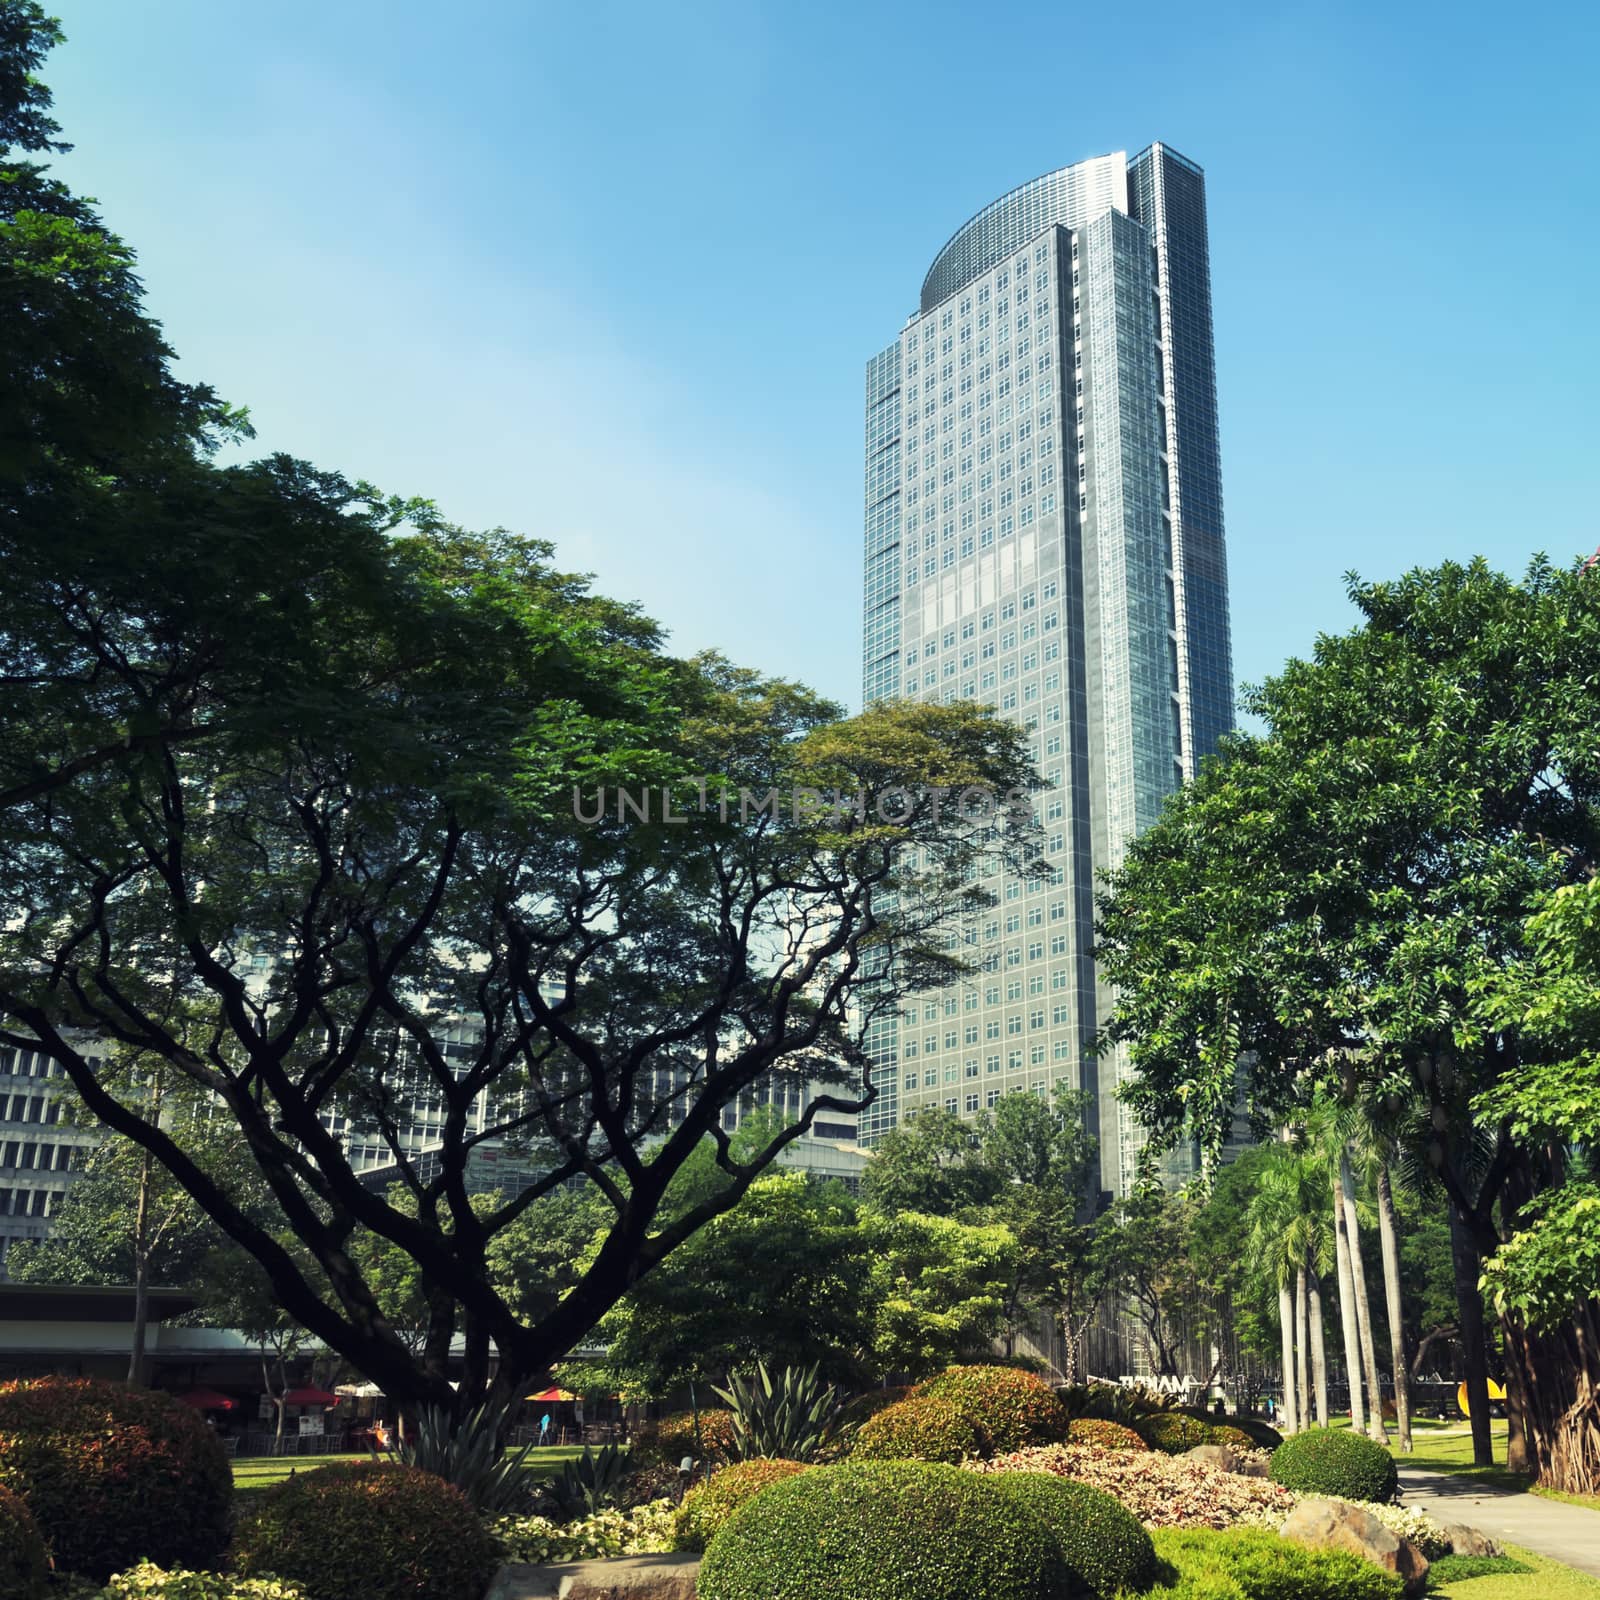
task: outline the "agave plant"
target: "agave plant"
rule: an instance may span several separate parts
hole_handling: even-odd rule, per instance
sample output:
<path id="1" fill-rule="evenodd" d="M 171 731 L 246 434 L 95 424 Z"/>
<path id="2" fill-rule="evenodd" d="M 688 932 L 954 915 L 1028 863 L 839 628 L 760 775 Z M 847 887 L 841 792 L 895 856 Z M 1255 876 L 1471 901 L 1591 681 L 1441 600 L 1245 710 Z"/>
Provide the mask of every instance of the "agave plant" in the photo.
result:
<path id="1" fill-rule="evenodd" d="M 842 1405 L 839 1389 L 820 1380 L 818 1364 L 807 1368 L 785 1368 L 775 1381 L 761 1362 L 753 1378 L 730 1373 L 728 1390 L 715 1390 L 732 1410 L 735 1454 L 742 1459 L 768 1457 L 810 1462 L 828 1445 L 837 1428 Z"/>
<path id="2" fill-rule="evenodd" d="M 502 1443 L 507 1417 L 507 1407 L 486 1402 L 456 1423 L 446 1408 L 426 1405 L 418 1410 L 415 1429 L 400 1444 L 397 1452 L 405 1463 L 435 1474 L 458 1488 L 480 1513 L 497 1514 L 523 1509 L 529 1494 L 523 1472 L 532 1444 L 515 1453 L 505 1450 Z"/>
<path id="3" fill-rule="evenodd" d="M 566 1461 L 559 1476 L 546 1486 L 546 1492 L 554 1501 L 559 1514 L 567 1519 L 594 1514 L 618 1503 L 622 1499 L 629 1462 L 628 1452 L 619 1446 L 607 1444 L 598 1453 L 588 1446 L 584 1447 L 581 1457 Z"/>

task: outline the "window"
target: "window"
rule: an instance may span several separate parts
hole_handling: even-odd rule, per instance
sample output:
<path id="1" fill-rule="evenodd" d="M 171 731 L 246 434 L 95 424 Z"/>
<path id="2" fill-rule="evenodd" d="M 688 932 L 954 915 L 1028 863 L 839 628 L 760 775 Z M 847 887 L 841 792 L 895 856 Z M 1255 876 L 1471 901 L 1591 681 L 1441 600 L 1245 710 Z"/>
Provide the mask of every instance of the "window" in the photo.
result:
<path id="1" fill-rule="evenodd" d="M 967 1113 L 975 1113 L 979 1107 L 979 1095 L 975 1093 L 970 1093 L 965 1096 L 965 1109 Z"/>

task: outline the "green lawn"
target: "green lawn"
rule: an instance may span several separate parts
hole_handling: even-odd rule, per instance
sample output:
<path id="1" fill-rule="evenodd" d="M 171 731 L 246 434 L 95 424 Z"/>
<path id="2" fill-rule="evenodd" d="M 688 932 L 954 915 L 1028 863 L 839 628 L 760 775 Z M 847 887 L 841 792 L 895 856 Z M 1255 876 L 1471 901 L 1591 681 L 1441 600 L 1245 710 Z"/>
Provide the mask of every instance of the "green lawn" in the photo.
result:
<path id="1" fill-rule="evenodd" d="M 1499 1573 L 1453 1582 L 1430 1594 L 1440 1600 L 1600 1600 L 1600 1580 L 1517 1546 L 1507 1544 L 1504 1551 L 1534 1569 L 1526 1573 Z"/>
<path id="2" fill-rule="evenodd" d="M 371 1459 L 365 1452 L 358 1454 L 335 1454 L 308 1456 L 257 1457 L 235 1458 L 232 1463 L 235 1492 L 240 1498 L 247 1498 L 294 1474 L 313 1472 L 331 1464 Z M 581 1446 L 569 1445 L 536 1449 L 529 1454 L 527 1471 L 531 1477 L 546 1478 L 551 1477 L 563 1461 L 581 1456 Z"/>

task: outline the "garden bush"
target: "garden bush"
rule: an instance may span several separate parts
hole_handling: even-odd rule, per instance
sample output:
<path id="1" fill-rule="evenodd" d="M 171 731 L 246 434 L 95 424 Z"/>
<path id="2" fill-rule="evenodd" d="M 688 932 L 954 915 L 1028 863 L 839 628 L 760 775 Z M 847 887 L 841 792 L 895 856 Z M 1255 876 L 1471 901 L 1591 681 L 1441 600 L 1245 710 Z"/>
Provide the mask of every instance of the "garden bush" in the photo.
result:
<path id="1" fill-rule="evenodd" d="M 393 1463 L 358 1462 L 331 1466 L 288 1478 L 264 1493 L 235 1536 L 233 1565 L 245 1576 L 276 1574 L 306 1586 L 318 1600 L 479 1600 L 499 1562 L 498 1548 L 469 1502 L 458 1490 L 432 1474 Z"/>
<path id="2" fill-rule="evenodd" d="M 1157 1565 L 1152 1539 L 1136 1518 L 1110 1494 L 1069 1479 L 1041 1473 L 994 1474 L 995 1485 L 1036 1514 L 1052 1534 L 1064 1565 L 1101 1600 L 1112 1600 L 1122 1590 L 1145 1591 L 1156 1577 Z"/>
<path id="3" fill-rule="evenodd" d="M 1256 1447 L 1274 1451 L 1283 1441 L 1284 1436 L 1270 1424 L 1261 1419 L 1249 1416 L 1237 1415 L 1230 1419 L 1230 1425 L 1245 1433 Z"/>
<path id="4" fill-rule="evenodd" d="M 1271 1479 L 1289 1488 L 1306 1493 L 1385 1503 L 1395 1500 L 1398 1483 L 1395 1461 L 1385 1448 L 1360 1434 L 1344 1429 L 1312 1428 L 1290 1437 L 1272 1453 Z"/>
<path id="5" fill-rule="evenodd" d="M 59 1570 L 101 1581 L 147 1558 L 163 1565 L 202 1568 L 214 1565 L 227 1541 L 233 1495 L 231 1470 L 220 1443 L 198 1413 L 167 1395 L 89 1379 L 49 1378 L 0 1384 L 0 1482 L 24 1498 Z"/>
<path id="6" fill-rule="evenodd" d="M 913 1387 L 912 1398 L 945 1398 L 959 1405 L 979 1431 L 985 1455 L 1061 1441 L 1067 1436 L 1068 1416 L 1057 1396 L 1039 1376 L 1010 1366 L 955 1366 Z"/>
<path id="7" fill-rule="evenodd" d="M 1070 1444 L 1028 1448 L 989 1460 L 964 1463 L 969 1469 L 982 1473 L 1047 1472 L 1087 1484 L 1111 1494 L 1147 1527 L 1181 1526 L 1223 1529 L 1242 1525 L 1279 1526 L 1298 1501 L 1293 1492 L 1264 1479 L 1225 1473 L 1186 1457 Z"/>
<path id="8" fill-rule="evenodd" d="M 611 1508 L 563 1524 L 541 1515 L 515 1515 L 496 1518 L 488 1528 L 502 1560 L 535 1565 L 668 1552 L 673 1548 L 677 1508 L 671 1498 L 660 1498 L 627 1511 Z"/>
<path id="9" fill-rule="evenodd" d="M 666 1463 L 675 1468 L 685 1456 L 725 1461 L 734 1459 L 736 1439 L 731 1410 L 711 1407 L 699 1413 L 700 1445 L 696 1446 L 695 1417 L 693 1412 L 671 1413 L 641 1428 L 632 1448 L 632 1456 L 643 1465 L 652 1460 Z"/>
<path id="10" fill-rule="evenodd" d="M 1261 1529 L 1217 1531 L 1165 1529 L 1154 1534 L 1155 1554 L 1173 1570 L 1170 1588 L 1153 1590 L 1150 1600 L 1401 1600 L 1404 1585 L 1398 1577 L 1350 1553 L 1309 1550 Z"/>
<path id="11" fill-rule="evenodd" d="M 232 1574 L 215 1572 L 167 1571 L 148 1561 L 126 1572 L 113 1576 L 102 1594 L 103 1600 L 307 1600 L 303 1589 L 287 1581 L 273 1577 L 247 1578 Z"/>
<path id="12" fill-rule="evenodd" d="M 851 1460 L 868 1461 L 908 1460 L 953 1463 L 983 1453 L 984 1439 L 970 1416 L 959 1403 L 945 1396 L 914 1396 L 881 1411 L 858 1428 L 851 1449 Z"/>
<path id="13" fill-rule="evenodd" d="M 849 1400 L 841 1410 L 839 1421 L 842 1429 L 851 1429 L 857 1427 L 886 1408 L 907 1398 L 911 1391 L 908 1386 L 890 1386 L 863 1392 Z"/>
<path id="14" fill-rule="evenodd" d="M 0 1595 L 10 1600 L 39 1600 L 44 1593 L 49 1566 L 45 1545 L 35 1520 L 20 1496 L 0 1485 Z"/>
<path id="15" fill-rule="evenodd" d="M 1153 1412 L 1138 1419 L 1132 1426 L 1151 1448 L 1170 1455 L 1180 1455 L 1199 1445 L 1224 1442 L 1214 1437 L 1214 1425 L 1185 1412 L 1170 1410 Z"/>
<path id="16" fill-rule="evenodd" d="M 1133 1429 L 1108 1419 L 1089 1416 L 1074 1418 L 1069 1424 L 1065 1442 L 1076 1444 L 1092 1444 L 1107 1449 L 1146 1452 L 1151 1448 Z"/>
<path id="17" fill-rule="evenodd" d="M 685 1551 L 703 1551 L 710 1540 L 734 1511 L 771 1485 L 806 1469 L 806 1464 L 779 1458 L 753 1458 L 724 1468 L 685 1495 L 677 1514 L 674 1548 Z"/>
<path id="18" fill-rule="evenodd" d="M 837 1595 L 842 1600 L 1067 1600 L 1075 1586 L 1047 1526 L 1026 1506 L 976 1474 L 941 1464 L 908 1462 L 851 1463 L 809 1469 L 774 1485 L 734 1513 L 710 1542 L 699 1573 L 700 1600 L 816 1600 Z"/>

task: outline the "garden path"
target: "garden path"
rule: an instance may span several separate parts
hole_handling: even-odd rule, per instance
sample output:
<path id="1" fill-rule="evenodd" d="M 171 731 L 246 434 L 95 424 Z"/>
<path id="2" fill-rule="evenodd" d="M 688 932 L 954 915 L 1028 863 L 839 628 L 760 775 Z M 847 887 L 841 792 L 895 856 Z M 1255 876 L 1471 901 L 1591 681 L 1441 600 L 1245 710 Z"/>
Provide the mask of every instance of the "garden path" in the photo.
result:
<path id="1" fill-rule="evenodd" d="M 1458 1522 L 1473 1526 L 1497 1540 L 1512 1542 L 1600 1578 L 1600 1512 L 1527 1493 L 1491 1487 L 1468 1477 L 1400 1465 L 1398 1472 L 1406 1506 L 1417 1506 L 1443 1522 Z"/>

